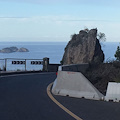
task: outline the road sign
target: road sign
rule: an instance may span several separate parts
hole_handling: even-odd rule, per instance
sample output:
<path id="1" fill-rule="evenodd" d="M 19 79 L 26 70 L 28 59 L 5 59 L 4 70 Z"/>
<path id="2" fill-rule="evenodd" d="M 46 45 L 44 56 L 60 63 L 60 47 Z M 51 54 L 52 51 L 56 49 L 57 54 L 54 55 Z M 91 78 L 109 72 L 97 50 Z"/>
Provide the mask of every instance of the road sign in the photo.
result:
<path id="1" fill-rule="evenodd" d="M 21 64 L 21 65 L 26 63 L 24 62 L 26 61 L 12 61 L 12 64 Z"/>
<path id="2" fill-rule="evenodd" d="M 31 61 L 31 64 L 34 65 L 41 65 L 42 63 L 42 61 Z"/>

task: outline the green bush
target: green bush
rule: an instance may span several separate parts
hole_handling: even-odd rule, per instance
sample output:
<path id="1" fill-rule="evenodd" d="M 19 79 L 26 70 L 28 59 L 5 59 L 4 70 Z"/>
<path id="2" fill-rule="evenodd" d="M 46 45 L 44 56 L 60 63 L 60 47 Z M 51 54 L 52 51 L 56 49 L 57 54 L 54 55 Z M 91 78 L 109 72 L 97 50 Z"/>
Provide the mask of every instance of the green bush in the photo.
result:
<path id="1" fill-rule="evenodd" d="M 115 55 L 114 55 L 117 61 L 120 61 L 120 47 L 118 46 L 116 51 Z"/>

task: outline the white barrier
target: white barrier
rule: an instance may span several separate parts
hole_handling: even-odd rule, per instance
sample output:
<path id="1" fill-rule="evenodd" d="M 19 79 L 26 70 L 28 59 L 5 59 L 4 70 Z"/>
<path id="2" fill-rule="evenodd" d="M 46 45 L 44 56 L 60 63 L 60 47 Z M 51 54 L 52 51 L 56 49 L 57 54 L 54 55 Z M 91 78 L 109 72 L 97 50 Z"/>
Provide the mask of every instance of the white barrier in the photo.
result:
<path id="1" fill-rule="evenodd" d="M 109 101 L 120 102 L 120 83 L 110 82 L 109 81 L 106 94 L 105 99 L 107 101 Z"/>
<path id="2" fill-rule="evenodd" d="M 69 96 L 73 97 L 82 98 L 90 99 L 99 100 L 104 99 L 104 95 L 101 94 L 90 82 L 84 75 L 79 72 L 72 72 L 62 71 L 58 71 L 58 74 L 56 79 L 53 85 L 52 89 L 52 93 L 56 95 Z"/>

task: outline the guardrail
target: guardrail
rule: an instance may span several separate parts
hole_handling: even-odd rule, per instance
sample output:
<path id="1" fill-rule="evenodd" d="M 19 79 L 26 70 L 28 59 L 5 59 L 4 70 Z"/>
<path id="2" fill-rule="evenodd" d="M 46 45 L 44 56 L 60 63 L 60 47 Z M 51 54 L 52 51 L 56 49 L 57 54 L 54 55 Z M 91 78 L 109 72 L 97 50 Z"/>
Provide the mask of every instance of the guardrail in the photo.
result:
<path id="1" fill-rule="evenodd" d="M 30 71 L 37 70 L 44 71 L 48 71 L 49 58 L 37 59 L 30 59 L 16 58 L 7 58 L 3 59 L 0 59 L 0 70 L 3 71 L 28 71 L 32 70 Z"/>

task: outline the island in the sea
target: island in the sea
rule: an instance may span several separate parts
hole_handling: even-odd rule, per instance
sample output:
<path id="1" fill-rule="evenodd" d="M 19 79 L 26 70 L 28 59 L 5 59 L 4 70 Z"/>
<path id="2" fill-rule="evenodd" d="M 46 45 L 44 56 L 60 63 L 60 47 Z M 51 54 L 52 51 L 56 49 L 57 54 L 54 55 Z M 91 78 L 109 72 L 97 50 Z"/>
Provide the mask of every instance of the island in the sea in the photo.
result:
<path id="1" fill-rule="evenodd" d="M 5 47 L 7 48 L 2 48 L 4 49 L 0 50 L 0 53 L 7 53 L 20 52 L 28 52 L 30 51 L 26 48 L 23 48 L 23 47 L 19 49 L 16 47 Z"/>

